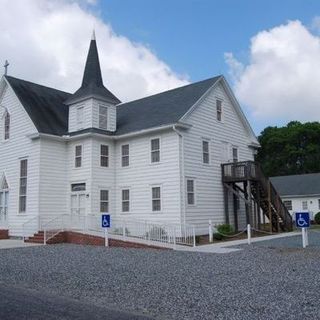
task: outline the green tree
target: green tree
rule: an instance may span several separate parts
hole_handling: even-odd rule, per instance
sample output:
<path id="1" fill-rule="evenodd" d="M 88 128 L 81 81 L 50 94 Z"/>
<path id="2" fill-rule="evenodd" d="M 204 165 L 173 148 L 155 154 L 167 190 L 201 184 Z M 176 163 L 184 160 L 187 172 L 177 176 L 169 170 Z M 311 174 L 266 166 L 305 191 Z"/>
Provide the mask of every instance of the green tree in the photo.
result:
<path id="1" fill-rule="evenodd" d="M 261 163 L 263 169 L 266 175 L 271 176 L 309 173 L 320 172 L 320 122 L 309 122 L 303 124 L 297 121 L 293 121 L 282 127 L 268 127 L 263 130 L 258 138 L 261 145 L 257 155 L 257 161 Z"/>

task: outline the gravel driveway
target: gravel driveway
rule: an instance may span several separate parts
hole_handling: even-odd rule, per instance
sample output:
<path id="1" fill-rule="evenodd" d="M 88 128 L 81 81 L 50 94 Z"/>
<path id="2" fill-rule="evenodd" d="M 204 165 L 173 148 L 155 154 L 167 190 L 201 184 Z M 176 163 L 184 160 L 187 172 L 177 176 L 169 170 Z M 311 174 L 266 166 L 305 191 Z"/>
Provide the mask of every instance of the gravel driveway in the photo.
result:
<path id="1" fill-rule="evenodd" d="M 237 252 L 228 254 L 212 254 L 151 250 L 114 248 L 73 245 L 52 245 L 46 246 L 4 250 L 0 251 L 0 282 L 73 298 L 114 309 L 142 313 L 160 319 L 271 319 L 319 319 L 320 278 L 319 273 L 320 249 L 284 249 L 253 246 Z"/>

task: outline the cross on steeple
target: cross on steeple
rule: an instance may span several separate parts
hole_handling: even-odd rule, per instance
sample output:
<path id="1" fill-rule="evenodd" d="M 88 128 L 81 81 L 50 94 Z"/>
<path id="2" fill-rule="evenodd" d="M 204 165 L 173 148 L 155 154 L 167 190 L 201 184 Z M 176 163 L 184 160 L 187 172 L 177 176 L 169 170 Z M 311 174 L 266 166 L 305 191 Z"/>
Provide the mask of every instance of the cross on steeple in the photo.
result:
<path id="1" fill-rule="evenodd" d="M 7 75 L 9 63 L 6 59 L 4 66 L 5 70 L 5 73 L 3 74 Z"/>

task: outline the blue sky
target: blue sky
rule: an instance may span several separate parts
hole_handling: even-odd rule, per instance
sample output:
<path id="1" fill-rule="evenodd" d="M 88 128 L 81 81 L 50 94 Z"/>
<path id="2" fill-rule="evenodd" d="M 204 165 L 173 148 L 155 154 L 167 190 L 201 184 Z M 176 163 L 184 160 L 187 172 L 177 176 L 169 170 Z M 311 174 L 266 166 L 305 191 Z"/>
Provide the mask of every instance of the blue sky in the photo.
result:
<path id="1" fill-rule="evenodd" d="M 0 0 L 1 6 L 6 10 L 0 10 L 0 61 L 10 60 L 9 71 L 11 75 L 71 92 L 79 88 L 91 34 L 93 26 L 96 31 L 101 64 L 105 85 L 123 101 L 128 101 L 221 74 L 225 75 L 251 124 L 257 134 L 267 126 L 282 125 L 292 120 L 307 121 L 320 121 L 320 0 L 311 0 L 255 0 L 43 0 L 21 0 L 17 7 L 17 0 Z"/>
<path id="2" fill-rule="evenodd" d="M 246 0 L 239 1 L 233 0 L 216 1 L 212 0 L 166 0 L 158 1 L 138 0 L 132 1 L 126 0 L 99 1 L 96 9 L 100 10 L 100 14 L 104 21 L 110 23 L 116 33 L 123 35 L 135 42 L 140 42 L 148 45 L 159 58 L 164 61 L 176 72 L 188 75 L 192 82 L 207 78 L 220 73 L 224 74 L 232 85 L 234 83 L 228 73 L 230 69 L 225 60 L 224 52 L 232 52 L 244 64 L 248 63 L 249 55 L 250 39 L 263 30 L 268 30 L 286 23 L 290 20 L 300 20 L 305 27 L 310 29 L 313 18 L 320 14 L 320 2 L 307 0 L 258 1 Z M 265 121 L 257 120 L 248 109 L 246 103 L 241 103 L 254 129 L 258 133 L 267 125 L 281 125 L 295 118 L 282 118 Z"/>
<path id="3" fill-rule="evenodd" d="M 108 0 L 97 2 L 104 20 L 111 23 L 115 32 L 126 36 L 134 41 L 141 42 L 149 45 L 161 59 L 168 63 L 174 70 L 180 73 L 189 75 L 192 81 L 196 81 L 207 78 L 220 73 L 227 75 L 228 68 L 224 59 L 224 52 L 232 52 L 238 55 L 242 60 L 246 61 L 250 38 L 259 32 L 287 22 L 287 20 L 300 20 L 306 25 L 310 25 L 313 17 L 320 13 L 320 1 L 303 0 L 299 1 L 291 0 L 272 1 L 225 0 L 221 1 L 211 0 L 137 0 L 133 1 L 127 0 Z"/>

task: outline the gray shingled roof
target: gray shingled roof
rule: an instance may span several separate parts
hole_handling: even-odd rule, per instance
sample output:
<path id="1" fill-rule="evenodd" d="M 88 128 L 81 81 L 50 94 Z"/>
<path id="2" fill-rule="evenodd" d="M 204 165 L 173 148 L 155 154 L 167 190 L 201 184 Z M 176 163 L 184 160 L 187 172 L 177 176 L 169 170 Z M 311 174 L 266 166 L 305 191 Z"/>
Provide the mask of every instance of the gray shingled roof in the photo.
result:
<path id="1" fill-rule="evenodd" d="M 68 132 L 68 118 L 69 108 L 63 102 L 71 95 L 65 92 L 43 86 L 9 76 L 5 76 L 6 79 L 22 104 L 39 132 L 54 135 L 62 135 Z"/>
<path id="2" fill-rule="evenodd" d="M 212 78 L 144 98 L 130 102 L 117 105 L 117 131 L 113 133 L 106 131 L 103 132 L 108 135 L 119 135 L 165 125 L 174 124 L 202 97 L 204 93 L 220 79 L 220 76 Z M 63 135 L 68 134 L 68 108 L 63 102 L 71 96 L 71 94 L 8 76 L 6 78 L 37 128 L 40 133 L 44 133 L 56 135 Z M 78 133 L 84 133 L 83 130 Z"/>
<path id="3" fill-rule="evenodd" d="M 300 196 L 313 195 L 320 195 L 320 173 L 311 173 L 313 174 L 292 175 L 286 176 L 270 177 L 271 181 L 274 186 L 280 194 L 282 196 L 297 196 L 302 195 Z"/>
<path id="4" fill-rule="evenodd" d="M 117 106 L 117 135 L 141 130 L 175 123 L 201 98 L 211 86 L 213 86 L 220 77 L 220 76 L 219 76 L 164 92 L 144 98 L 130 102 L 121 104 Z"/>

